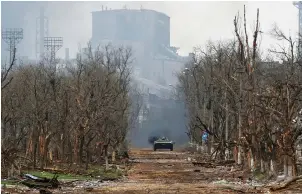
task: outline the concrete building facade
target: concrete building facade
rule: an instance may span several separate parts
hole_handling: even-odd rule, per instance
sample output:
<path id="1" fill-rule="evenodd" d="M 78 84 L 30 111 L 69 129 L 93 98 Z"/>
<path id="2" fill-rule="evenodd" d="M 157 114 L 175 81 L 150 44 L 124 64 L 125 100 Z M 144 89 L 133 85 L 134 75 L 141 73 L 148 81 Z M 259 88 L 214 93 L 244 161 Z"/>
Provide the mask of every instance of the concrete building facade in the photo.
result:
<path id="1" fill-rule="evenodd" d="M 93 47 L 106 45 L 106 44 L 110 43 L 115 46 L 131 46 L 135 60 L 133 64 L 135 72 L 138 76 L 152 81 L 157 84 L 165 86 L 176 83 L 177 79 L 175 75 L 181 68 L 185 62 L 186 58 L 178 55 L 177 52 L 177 48 L 170 46 L 170 17 L 163 13 L 152 10 L 141 9 L 139 10 L 119 9 L 117 10 L 105 10 L 92 12 L 92 35 L 91 42 Z"/>
<path id="2" fill-rule="evenodd" d="M 166 15 L 162 13 L 156 11 L 150 10 L 137 10 L 119 9 L 117 10 L 107 10 L 92 12 L 92 43 L 99 44 L 103 40 L 119 41 L 123 41 L 138 42 L 143 43 L 147 54 L 150 52 L 156 52 L 158 45 L 170 46 L 170 18 Z"/>

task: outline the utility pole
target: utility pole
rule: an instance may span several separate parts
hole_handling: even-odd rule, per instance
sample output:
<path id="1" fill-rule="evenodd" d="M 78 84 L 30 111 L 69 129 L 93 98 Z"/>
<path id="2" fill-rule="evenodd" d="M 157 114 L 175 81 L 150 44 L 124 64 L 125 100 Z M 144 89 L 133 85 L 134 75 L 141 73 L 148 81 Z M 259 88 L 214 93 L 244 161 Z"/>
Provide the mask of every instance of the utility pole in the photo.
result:
<path id="1" fill-rule="evenodd" d="M 23 38 L 23 29 L 21 28 L 10 28 L 2 30 L 2 38 L 9 46 L 9 50 L 10 54 L 9 63 L 13 63 L 15 52 L 16 54 L 16 46 Z"/>
<path id="2" fill-rule="evenodd" d="M 63 46 L 63 38 L 61 37 L 45 37 L 44 40 L 44 46 L 49 52 L 50 50 L 50 60 L 51 64 L 54 64 L 55 62 L 55 55 L 58 50 Z"/>

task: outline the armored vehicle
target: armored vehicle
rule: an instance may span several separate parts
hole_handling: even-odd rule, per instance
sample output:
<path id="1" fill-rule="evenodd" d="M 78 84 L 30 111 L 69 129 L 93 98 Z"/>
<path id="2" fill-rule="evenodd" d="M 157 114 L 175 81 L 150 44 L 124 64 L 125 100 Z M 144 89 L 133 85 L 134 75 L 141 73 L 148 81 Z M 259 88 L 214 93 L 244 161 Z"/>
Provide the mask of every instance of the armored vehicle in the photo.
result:
<path id="1" fill-rule="evenodd" d="M 160 138 L 155 141 L 154 142 L 153 148 L 155 152 L 158 149 L 170 149 L 170 151 L 173 151 L 173 148 L 174 142 L 169 140 L 165 137 L 161 137 L 163 138 Z"/>

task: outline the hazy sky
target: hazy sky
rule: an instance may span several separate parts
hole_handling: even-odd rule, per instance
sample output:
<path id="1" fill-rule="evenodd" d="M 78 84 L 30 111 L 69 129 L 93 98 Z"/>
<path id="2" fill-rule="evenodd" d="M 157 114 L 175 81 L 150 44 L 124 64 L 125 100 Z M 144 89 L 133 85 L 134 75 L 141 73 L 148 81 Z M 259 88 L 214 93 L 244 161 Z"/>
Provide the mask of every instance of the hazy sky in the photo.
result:
<path id="1" fill-rule="evenodd" d="M 74 57 L 80 43 L 83 47 L 91 37 L 92 31 L 91 11 L 101 10 L 102 5 L 112 9 L 123 8 L 124 4 L 129 9 L 138 9 L 142 6 L 145 9 L 151 9 L 165 13 L 170 16 L 171 30 L 171 46 L 180 47 L 179 54 L 186 55 L 192 51 L 192 47 L 205 44 L 209 39 L 214 40 L 220 40 L 234 38 L 233 27 L 233 21 L 234 17 L 238 12 L 243 13 L 243 9 L 244 3 L 247 7 L 248 30 L 253 31 L 255 21 L 257 8 L 260 8 L 260 17 L 261 29 L 264 33 L 261 37 L 261 43 L 264 48 L 268 48 L 275 42 L 267 34 L 275 21 L 285 33 L 295 35 L 298 29 L 298 9 L 293 6 L 292 1 L 280 2 L 248 2 L 240 1 L 209 2 L 205 1 L 201 2 L 175 2 L 171 1 L 163 2 L 102 2 L 98 1 L 96 2 L 1 2 L 1 24 L 2 28 L 11 27 L 22 27 L 24 30 L 24 39 L 19 45 L 19 55 L 27 55 L 31 58 L 35 58 L 35 44 L 36 18 L 39 14 L 39 7 L 44 4 L 45 10 L 45 14 L 49 19 L 49 36 L 62 36 L 64 39 L 64 46 L 58 53 L 58 57 L 64 57 L 64 47 L 70 47 L 70 57 Z M 1 46 L 7 46 L 2 43 Z M 3 55 L 3 47 L 1 52 Z"/>

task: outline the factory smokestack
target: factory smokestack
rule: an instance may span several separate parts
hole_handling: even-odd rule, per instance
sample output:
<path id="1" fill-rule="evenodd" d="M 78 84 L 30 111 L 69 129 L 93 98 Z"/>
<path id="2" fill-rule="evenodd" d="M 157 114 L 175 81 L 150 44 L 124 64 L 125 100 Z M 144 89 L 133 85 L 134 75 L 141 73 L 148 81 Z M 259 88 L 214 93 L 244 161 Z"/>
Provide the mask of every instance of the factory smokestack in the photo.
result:
<path id="1" fill-rule="evenodd" d="M 65 48 L 65 62 L 66 64 L 69 60 L 69 48 Z"/>
<path id="2" fill-rule="evenodd" d="M 45 25 L 44 20 L 45 22 L 44 16 L 45 18 L 44 13 L 44 7 L 41 7 L 40 10 L 40 58 L 42 59 L 44 55 L 44 41 Z"/>
<path id="3" fill-rule="evenodd" d="M 43 59 L 45 51 L 44 44 L 44 38 L 48 36 L 48 19 L 49 18 L 45 17 L 44 11 L 44 7 L 40 7 L 40 12 L 39 17 L 36 18 L 36 59 L 39 60 Z"/>

